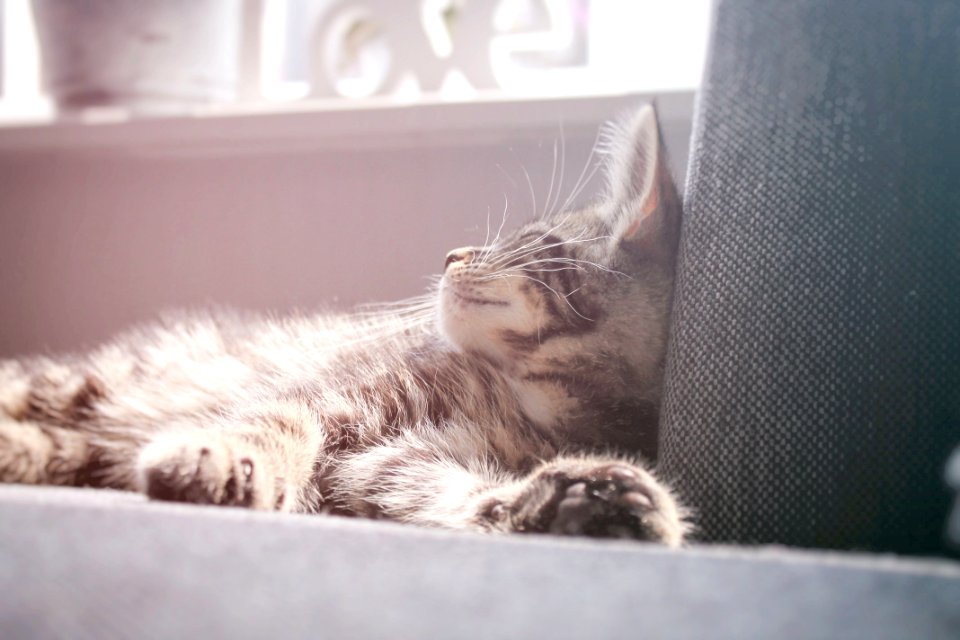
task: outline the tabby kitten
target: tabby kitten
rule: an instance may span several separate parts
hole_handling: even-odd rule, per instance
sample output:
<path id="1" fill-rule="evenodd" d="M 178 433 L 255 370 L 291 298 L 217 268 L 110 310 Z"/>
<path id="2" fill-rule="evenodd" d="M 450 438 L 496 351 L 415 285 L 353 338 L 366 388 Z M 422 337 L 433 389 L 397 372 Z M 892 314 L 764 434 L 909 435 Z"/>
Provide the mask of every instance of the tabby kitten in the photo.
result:
<path id="1" fill-rule="evenodd" d="M 646 105 L 610 139 L 607 195 L 593 206 L 531 222 L 508 238 L 450 252 L 437 290 L 425 304 L 378 315 L 325 315 L 280 318 L 214 314 L 172 318 L 132 331 L 85 355 L 0 362 L 0 482 L 107 487 L 140 491 L 155 499 L 300 512 L 325 512 L 487 532 L 539 532 L 653 540 L 677 547 L 687 531 L 682 509 L 668 489 L 636 458 L 610 450 L 636 451 L 655 434 L 681 205 L 669 175 L 654 108 Z"/>

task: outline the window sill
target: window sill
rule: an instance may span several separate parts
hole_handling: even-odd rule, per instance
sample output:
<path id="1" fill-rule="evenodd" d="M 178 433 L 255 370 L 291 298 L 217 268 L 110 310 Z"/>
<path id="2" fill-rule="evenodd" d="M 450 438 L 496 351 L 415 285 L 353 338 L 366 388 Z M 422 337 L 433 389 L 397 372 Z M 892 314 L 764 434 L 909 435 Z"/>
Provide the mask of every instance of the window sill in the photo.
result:
<path id="1" fill-rule="evenodd" d="M 653 93 L 615 94 L 585 97 L 529 98 L 484 97 L 468 102 L 421 102 L 405 105 L 386 99 L 311 101 L 281 104 L 219 106 L 194 110 L 188 114 L 169 117 L 131 118 L 124 111 L 101 112 L 83 119 L 0 123 L 0 153 L 45 152 L 102 152 L 157 156 L 212 155 L 317 149 L 400 148 L 409 147 L 496 144 L 538 136 L 558 137 L 561 133 L 584 132 L 641 103 L 656 99 L 664 126 L 682 123 L 688 127 L 693 114 L 694 90 Z"/>

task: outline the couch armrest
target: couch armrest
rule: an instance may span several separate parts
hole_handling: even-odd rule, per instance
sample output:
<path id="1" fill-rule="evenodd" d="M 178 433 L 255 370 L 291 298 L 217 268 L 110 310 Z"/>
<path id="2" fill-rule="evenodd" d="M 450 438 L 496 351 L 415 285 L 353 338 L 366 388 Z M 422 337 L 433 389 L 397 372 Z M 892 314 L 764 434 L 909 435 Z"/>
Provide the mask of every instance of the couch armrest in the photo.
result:
<path id="1" fill-rule="evenodd" d="M 729 0 L 717 2 L 712 45 L 695 121 L 660 446 L 663 470 L 699 512 L 705 539 L 821 547 L 882 549 L 921 553 L 942 553 L 950 496 L 943 479 L 944 461 L 960 439 L 960 294 L 960 73 L 960 5 L 952 0 L 866 2 Z"/>

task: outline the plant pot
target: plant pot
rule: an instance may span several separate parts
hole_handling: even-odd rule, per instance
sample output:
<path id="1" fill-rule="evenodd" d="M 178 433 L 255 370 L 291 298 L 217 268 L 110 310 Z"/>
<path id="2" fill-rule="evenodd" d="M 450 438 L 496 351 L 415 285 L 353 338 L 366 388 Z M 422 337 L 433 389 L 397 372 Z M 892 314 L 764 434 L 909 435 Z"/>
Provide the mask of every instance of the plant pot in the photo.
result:
<path id="1" fill-rule="evenodd" d="M 91 107 L 118 106 L 138 113 L 157 114 L 176 112 L 199 104 L 233 100 L 237 91 L 243 3 L 233 0 L 33 0 L 45 87 L 61 111 L 71 111 Z"/>

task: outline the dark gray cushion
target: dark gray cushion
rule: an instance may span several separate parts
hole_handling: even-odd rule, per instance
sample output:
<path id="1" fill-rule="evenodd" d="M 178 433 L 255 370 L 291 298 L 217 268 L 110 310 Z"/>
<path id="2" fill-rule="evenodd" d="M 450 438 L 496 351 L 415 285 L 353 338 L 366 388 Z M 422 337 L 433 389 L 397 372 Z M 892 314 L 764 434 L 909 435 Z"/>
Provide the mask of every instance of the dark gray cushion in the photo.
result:
<path id="1" fill-rule="evenodd" d="M 431 638 L 836 638 L 955 638 L 960 628 L 960 567 L 955 563 L 763 550 L 691 549 L 677 552 L 642 544 L 522 537 L 489 538 L 332 517 L 264 514 L 234 509 L 144 502 L 140 496 L 93 490 L 0 486 L 0 637 L 5 638 Z"/>
<path id="2" fill-rule="evenodd" d="M 949 497 L 943 481 L 943 464 L 960 438 L 960 14 L 957 1 L 727 0 L 716 5 L 713 41 L 695 125 L 661 441 L 662 468 L 699 511 L 704 539 L 826 547 L 887 549 L 923 553 L 941 551 Z"/>

